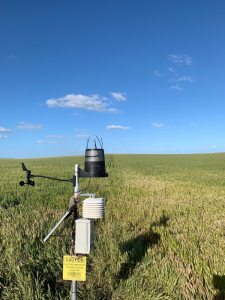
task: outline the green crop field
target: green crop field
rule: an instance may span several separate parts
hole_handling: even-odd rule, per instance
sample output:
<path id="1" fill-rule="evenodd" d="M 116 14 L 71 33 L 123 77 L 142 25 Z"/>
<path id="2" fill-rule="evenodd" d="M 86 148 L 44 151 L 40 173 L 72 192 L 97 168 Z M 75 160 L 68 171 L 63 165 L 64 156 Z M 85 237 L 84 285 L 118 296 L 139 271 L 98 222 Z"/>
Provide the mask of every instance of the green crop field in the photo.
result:
<path id="1" fill-rule="evenodd" d="M 220 300 L 225 298 L 225 152 L 215 154 L 177 155 L 106 155 L 106 169 L 109 174 L 109 178 L 93 178 L 87 192 L 95 192 L 97 197 L 102 197 L 105 201 L 105 218 L 95 220 L 94 246 L 87 258 L 87 267 L 86 282 L 78 282 L 78 299 L 124 300 L 137 299 L 209 299 Z M 35 186 L 20 186 L 19 182 L 26 179 L 26 172 L 22 172 L 21 161 L 36 175 L 42 175 L 64 179 L 72 179 L 74 172 L 74 165 L 78 164 L 84 169 L 84 155 L 75 157 L 65 157 L 30 159 L 0 159 L 0 299 L 9 300 L 19 299 L 23 300 L 40 299 L 70 299 L 71 281 L 63 281 L 63 256 L 68 255 L 71 247 L 70 237 L 52 237 L 43 244 L 43 239 L 68 209 L 70 197 L 74 194 L 72 183 L 56 181 L 42 178 L 34 178 Z M 55 234 L 71 234 L 71 226 L 72 216 L 57 228 Z M 89 179 L 80 179 L 81 190 L 88 186 Z M 79 204 L 79 215 L 82 216 L 82 206 Z M 81 204 L 85 197 L 80 197 Z"/>

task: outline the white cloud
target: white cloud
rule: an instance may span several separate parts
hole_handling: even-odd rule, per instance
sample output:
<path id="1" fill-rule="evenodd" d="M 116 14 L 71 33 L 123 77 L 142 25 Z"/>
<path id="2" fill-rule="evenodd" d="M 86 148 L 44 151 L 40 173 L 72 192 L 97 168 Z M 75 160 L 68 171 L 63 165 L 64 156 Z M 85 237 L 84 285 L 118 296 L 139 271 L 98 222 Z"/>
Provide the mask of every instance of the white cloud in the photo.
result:
<path id="1" fill-rule="evenodd" d="M 46 136 L 46 138 L 69 138 L 69 136 L 67 135 L 50 135 Z"/>
<path id="2" fill-rule="evenodd" d="M 76 113 L 72 114 L 75 115 L 79 115 Z"/>
<path id="3" fill-rule="evenodd" d="M 161 124 L 153 123 L 152 126 L 157 127 L 161 127 L 165 124 Z"/>
<path id="4" fill-rule="evenodd" d="M 168 55 L 168 60 L 172 60 L 174 62 L 183 62 L 183 60 L 182 55 Z"/>
<path id="5" fill-rule="evenodd" d="M 17 129 L 32 130 L 41 130 L 43 129 L 43 125 L 37 124 L 39 125 L 32 125 L 32 123 L 23 122 L 19 122 L 19 124 L 24 124 L 16 127 Z"/>
<path id="6" fill-rule="evenodd" d="M 171 86 L 170 89 L 182 90 L 184 88 L 180 87 L 179 88 L 176 84 L 176 86 Z"/>
<path id="7" fill-rule="evenodd" d="M 181 81 L 188 81 L 190 82 L 194 81 L 191 77 L 193 76 L 184 76 L 176 80 L 174 79 L 170 79 L 169 82 L 176 81 L 176 82 Z"/>
<path id="8" fill-rule="evenodd" d="M 168 60 L 172 60 L 172 62 L 179 63 L 185 63 L 187 65 L 192 65 L 193 61 L 192 63 L 192 58 L 190 56 L 186 55 L 181 55 L 175 54 L 173 55 L 168 55 Z"/>
<path id="9" fill-rule="evenodd" d="M 4 136 L 0 135 L 0 139 L 10 139 L 6 136 Z"/>
<path id="10" fill-rule="evenodd" d="M 109 112 L 116 113 L 121 113 L 123 111 L 120 111 L 114 108 L 112 108 L 108 109 Z"/>
<path id="11" fill-rule="evenodd" d="M 190 125 L 194 125 L 195 123 L 191 121 L 190 124 Z"/>
<path id="12" fill-rule="evenodd" d="M 160 74 L 159 75 L 158 70 L 154 70 L 155 75 L 159 77 L 163 77 L 164 75 L 165 74 Z"/>
<path id="13" fill-rule="evenodd" d="M 70 94 L 71 95 L 67 95 L 64 97 L 55 99 L 55 98 L 50 99 L 46 101 L 46 104 L 50 107 L 59 107 L 74 108 L 78 108 L 88 110 L 92 110 L 100 112 L 109 111 L 109 109 L 105 108 L 110 104 L 102 102 L 103 99 L 98 95 L 93 95 L 91 96 Z"/>
<path id="14" fill-rule="evenodd" d="M 182 80 L 186 81 L 190 81 L 190 82 L 194 81 L 191 77 L 193 76 L 182 76 L 184 77 L 180 78 L 177 80 L 175 81 L 182 81 Z"/>
<path id="15" fill-rule="evenodd" d="M 86 132 L 87 134 L 86 129 L 83 129 L 73 128 L 77 131 L 83 131 L 82 134 L 86 134 Z"/>
<path id="16" fill-rule="evenodd" d="M 118 125 L 110 125 L 112 126 L 107 126 L 106 129 L 121 129 L 119 130 L 124 129 L 128 130 L 126 129 L 132 129 L 130 127 L 126 127 Z"/>
<path id="17" fill-rule="evenodd" d="M 52 144 L 65 143 L 64 141 L 52 141 L 38 140 L 38 143 L 48 144 Z"/>
<path id="18" fill-rule="evenodd" d="M 64 148 L 62 149 L 58 148 L 54 150 L 56 151 L 60 151 L 60 153 L 67 154 L 71 154 L 71 152 L 73 156 L 75 153 L 81 155 L 80 152 L 81 150 L 84 151 L 85 149 L 79 149 L 76 147 L 71 147 L 69 148 Z"/>
<path id="19" fill-rule="evenodd" d="M 217 146 L 208 146 L 210 147 L 205 147 L 205 149 L 217 148 Z M 220 146 L 219 147 L 220 149 Z M 222 148 L 223 148 L 223 147 L 222 146 Z"/>
<path id="20" fill-rule="evenodd" d="M 169 70 L 171 72 L 175 72 L 175 70 L 174 69 L 170 67 Z"/>
<path id="21" fill-rule="evenodd" d="M 92 137 L 91 135 L 80 135 L 76 134 L 78 135 L 74 135 L 75 140 L 80 140 L 80 139 Z"/>
<path id="22" fill-rule="evenodd" d="M 13 59 L 17 57 L 15 55 L 11 55 L 7 57 L 9 58 L 7 59 Z"/>
<path id="23" fill-rule="evenodd" d="M 110 93 L 113 97 L 114 98 L 118 101 L 125 101 L 128 99 L 126 98 L 122 95 L 126 95 L 126 93 L 121 93 L 119 92 L 117 93 L 112 92 Z"/>
<path id="24" fill-rule="evenodd" d="M 3 133 L 14 133 L 12 134 L 16 133 L 11 130 L 3 127 L 0 127 L 0 132 Z"/>

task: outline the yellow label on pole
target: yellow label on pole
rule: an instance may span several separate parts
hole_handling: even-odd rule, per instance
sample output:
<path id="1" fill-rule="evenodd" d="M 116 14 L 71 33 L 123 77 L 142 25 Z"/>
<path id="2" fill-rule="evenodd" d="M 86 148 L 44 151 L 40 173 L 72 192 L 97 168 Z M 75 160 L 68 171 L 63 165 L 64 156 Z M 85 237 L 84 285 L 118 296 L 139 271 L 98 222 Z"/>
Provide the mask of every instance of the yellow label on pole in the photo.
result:
<path id="1" fill-rule="evenodd" d="M 86 281 L 86 257 L 77 258 L 69 256 L 64 256 L 63 259 L 63 280 L 85 281 Z"/>

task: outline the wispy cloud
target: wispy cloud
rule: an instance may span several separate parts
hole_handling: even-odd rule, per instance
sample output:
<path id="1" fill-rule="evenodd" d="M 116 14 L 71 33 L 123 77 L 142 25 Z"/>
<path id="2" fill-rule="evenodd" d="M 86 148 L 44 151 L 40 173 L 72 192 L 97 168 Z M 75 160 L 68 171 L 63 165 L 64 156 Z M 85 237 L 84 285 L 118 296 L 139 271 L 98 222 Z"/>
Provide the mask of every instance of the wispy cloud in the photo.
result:
<path id="1" fill-rule="evenodd" d="M 49 135 L 45 137 L 48 138 L 58 138 L 62 139 L 65 138 L 69 138 L 69 136 L 67 135 Z"/>
<path id="2" fill-rule="evenodd" d="M 191 65 L 193 64 L 192 59 L 190 56 L 186 55 L 172 54 L 174 55 L 168 55 L 168 60 L 172 60 L 172 62 L 177 63 L 185 63 L 187 65 Z"/>
<path id="3" fill-rule="evenodd" d="M 112 108 L 108 109 L 109 112 L 116 113 L 121 113 L 123 111 L 120 111 L 114 108 Z"/>
<path id="4" fill-rule="evenodd" d="M 53 144 L 66 143 L 63 141 L 52 141 L 38 140 L 38 143 L 47 144 Z"/>
<path id="5" fill-rule="evenodd" d="M 174 69 L 170 67 L 169 70 L 171 72 L 175 72 L 175 70 Z"/>
<path id="6" fill-rule="evenodd" d="M 216 148 L 218 147 L 216 146 L 208 146 L 210 147 L 205 147 L 205 149 Z"/>
<path id="7" fill-rule="evenodd" d="M 157 127 L 162 127 L 164 124 L 153 123 L 152 126 Z"/>
<path id="8" fill-rule="evenodd" d="M 11 130 L 3 127 L 0 127 L 0 132 L 3 133 L 11 133 L 13 134 L 16 133 Z"/>
<path id="9" fill-rule="evenodd" d="M 6 136 L 4 136 L 0 135 L 0 139 L 10 139 Z"/>
<path id="10" fill-rule="evenodd" d="M 32 123 L 23 122 L 19 122 L 19 124 L 23 124 L 21 125 L 16 127 L 17 129 L 30 130 L 41 130 L 43 129 L 43 125 L 37 124 L 39 125 L 32 125 Z"/>
<path id="11" fill-rule="evenodd" d="M 71 147 L 69 148 L 65 148 L 61 149 L 59 148 L 55 149 L 55 151 L 59 151 L 64 154 L 70 154 L 74 155 L 76 153 L 80 155 L 81 150 L 82 152 L 86 149 L 80 149 L 76 147 Z"/>
<path id="12" fill-rule="evenodd" d="M 155 75 L 159 77 L 163 77 L 164 75 L 165 74 L 161 74 L 157 71 L 159 70 L 154 70 Z"/>
<path id="13" fill-rule="evenodd" d="M 10 59 L 15 59 L 17 57 L 14 55 L 10 55 L 9 54 L 8 59 L 12 60 Z"/>
<path id="14" fill-rule="evenodd" d="M 171 86 L 170 89 L 182 90 L 183 88 L 182 87 L 178 87 L 178 85 L 174 86 Z"/>
<path id="15" fill-rule="evenodd" d="M 190 81 L 190 82 L 194 81 L 191 77 L 193 76 L 182 76 L 184 77 L 180 78 L 177 80 L 175 81 L 182 81 L 182 80 L 186 81 Z"/>
<path id="16" fill-rule="evenodd" d="M 190 125 L 194 125 L 195 123 L 191 121 L 189 124 Z"/>
<path id="17" fill-rule="evenodd" d="M 93 95 L 91 96 L 70 94 L 71 95 L 67 95 L 64 97 L 55 99 L 55 98 L 50 99 L 46 101 L 46 103 L 50 108 L 55 107 L 53 108 L 59 107 L 74 108 L 78 108 L 87 110 L 91 110 L 101 112 L 110 112 L 109 109 L 105 108 L 110 104 L 108 103 L 103 102 L 103 98 L 98 95 Z"/>
<path id="18" fill-rule="evenodd" d="M 74 135 L 75 140 L 80 140 L 80 139 L 92 137 L 91 135 L 80 135 L 76 134 L 78 135 Z"/>
<path id="19" fill-rule="evenodd" d="M 184 77 L 180 77 L 180 78 L 176 80 L 174 79 L 170 79 L 169 82 L 171 82 L 176 81 L 174 82 L 183 81 L 187 81 L 192 82 L 195 80 L 191 78 L 193 77 L 191 76 L 182 76 Z"/>
<path id="20" fill-rule="evenodd" d="M 118 125 L 110 125 L 112 126 L 107 126 L 106 129 L 113 129 L 111 130 L 117 129 L 121 130 L 126 129 L 124 130 L 131 129 L 130 127 L 126 127 Z"/>
<path id="21" fill-rule="evenodd" d="M 118 101 L 125 101 L 128 99 L 126 98 L 122 95 L 126 95 L 126 93 L 122 93 L 118 92 L 118 93 L 113 92 L 109 93 L 111 94 L 113 98 L 114 98 Z"/>
<path id="22" fill-rule="evenodd" d="M 86 130 L 84 129 L 73 128 L 77 131 L 82 131 L 82 134 L 87 134 Z"/>

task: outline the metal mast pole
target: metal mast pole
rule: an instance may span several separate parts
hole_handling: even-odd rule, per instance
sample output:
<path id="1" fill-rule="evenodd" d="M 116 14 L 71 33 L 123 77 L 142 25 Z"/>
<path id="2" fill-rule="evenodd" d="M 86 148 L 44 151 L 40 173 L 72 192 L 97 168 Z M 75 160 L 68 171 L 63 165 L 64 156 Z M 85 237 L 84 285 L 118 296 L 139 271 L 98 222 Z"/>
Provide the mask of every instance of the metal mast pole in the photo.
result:
<path id="1" fill-rule="evenodd" d="M 75 170 L 76 182 L 74 190 L 74 196 L 76 196 L 79 192 L 79 177 L 78 173 L 79 165 L 77 164 L 75 164 Z M 73 279 L 72 283 L 72 287 L 71 300 L 77 300 L 78 281 L 74 281 Z M 78 203 L 75 203 L 75 215 L 76 213 L 78 217 Z M 76 230 L 75 233 L 76 235 Z M 74 221 L 75 223 L 75 220 Z M 75 227 L 75 224 L 74 225 Z"/>

